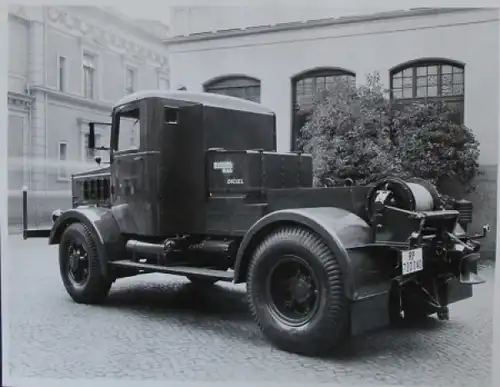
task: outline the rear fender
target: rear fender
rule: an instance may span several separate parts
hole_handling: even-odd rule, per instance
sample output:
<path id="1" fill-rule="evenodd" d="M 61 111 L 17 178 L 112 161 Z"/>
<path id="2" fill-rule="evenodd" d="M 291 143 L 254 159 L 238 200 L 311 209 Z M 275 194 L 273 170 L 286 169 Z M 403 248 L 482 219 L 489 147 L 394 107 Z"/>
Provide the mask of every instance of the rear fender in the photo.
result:
<path id="1" fill-rule="evenodd" d="M 126 253 L 124 249 L 125 244 L 121 233 L 117 223 L 110 209 L 99 207 L 79 207 L 65 211 L 58 217 L 53 226 L 49 238 L 49 245 L 59 244 L 63 233 L 69 225 L 77 222 L 85 225 L 90 232 L 97 249 L 103 275 L 108 276 L 108 261 L 113 259 L 114 256 L 119 257 Z"/>
<path id="2" fill-rule="evenodd" d="M 383 266 L 379 257 L 373 256 L 374 247 L 368 247 L 372 240 L 371 228 L 364 220 L 349 211 L 332 207 L 315 208 L 287 209 L 271 213 L 262 218 L 251 227 L 241 242 L 236 258 L 235 267 L 235 283 L 245 282 L 251 257 L 256 247 L 273 231 L 284 226 L 294 226 L 305 227 L 320 236 L 333 252 L 338 260 L 343 276 L 344 290 L 346 297 L 352 301 L 362 297 L 367 297 L 371 294 L 382 292 L 388 288 L 387 280 L 388 272 Z"/>

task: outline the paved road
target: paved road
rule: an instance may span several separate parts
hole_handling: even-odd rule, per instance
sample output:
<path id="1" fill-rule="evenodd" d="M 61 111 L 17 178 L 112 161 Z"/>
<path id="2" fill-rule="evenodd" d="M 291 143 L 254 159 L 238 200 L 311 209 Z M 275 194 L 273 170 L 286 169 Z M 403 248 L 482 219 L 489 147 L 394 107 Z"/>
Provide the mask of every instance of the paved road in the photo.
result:
<path id="1" fill-rule="evenodd" d="M 66 294 L 59 279 L 56 248 L 47 246 L 45 240 L 22 241 L 19 236 L 10 236 L 9 278 L 10 372 L 12 377 L 87 378 L 100 377 L 222 381 L 220 380 L 300 382 L 333 382 L 350 384 L 447 385 L 480 386 L 490 385 L 492 325 L 493 268 L 487 266 L 481 273 L 489 282 L 478 287 L 474 298 L 453 306 L 449 323 L 432 319 L 415 327 L 386 330 L 353 341 L 342 355 L 326 359 L 306 358 L 276 350 L 265 341 L 251 319 L 244 301 L 243 286 L 223 285 L 205 293 L 198 292 L 182 278 L 156 274 L 122 280 L 114 285 L 107 305 L 96 307 L 78 305 L 72 302 Z"/>

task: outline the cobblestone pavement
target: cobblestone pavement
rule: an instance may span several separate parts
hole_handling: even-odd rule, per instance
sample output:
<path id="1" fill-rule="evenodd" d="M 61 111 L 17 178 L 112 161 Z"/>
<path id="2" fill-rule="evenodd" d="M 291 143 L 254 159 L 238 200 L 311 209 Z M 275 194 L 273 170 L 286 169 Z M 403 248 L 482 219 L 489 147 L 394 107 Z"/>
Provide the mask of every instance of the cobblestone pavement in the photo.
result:
<path id="1" fill-rule="evenodd" d="M 232 380 L 255 382 L 266 380 L 285 382 L 325 382 L 370 385 L 381 384 L 490 386 L 492 329 L 493 267 L 487 266 L 481 272 L 489 283 L 477 286 L 475 296 L 451 307 L 451 321 L 443 322 L 432 319 L 411 328 L 395 328 L 375 333 L 352 341 L 342 354 L 326 359 L 307 358 L 279 351 L 266 342 L 249 316 L 242 286 L 221 285 L 208 292 L 198 292 L 183 278 L 157 274 L 120 280 L 113 286 L 107 305 L 90 307 L 73 303 L 62 287 L 57 266 L 57 248 L 46 246 L 46 239 L 23 241 L 18 235 L 9 237 L 8 319 L 10 326 L 10 373 L 12 377 L 83 378 L 103 378 L 201 380 L 213 381 Z"/>

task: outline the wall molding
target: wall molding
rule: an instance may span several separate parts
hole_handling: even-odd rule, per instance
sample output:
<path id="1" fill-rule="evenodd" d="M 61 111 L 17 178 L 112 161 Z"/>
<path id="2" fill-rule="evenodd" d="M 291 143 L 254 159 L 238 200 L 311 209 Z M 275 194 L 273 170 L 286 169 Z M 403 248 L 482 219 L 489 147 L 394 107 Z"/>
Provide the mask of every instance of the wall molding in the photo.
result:
<path id="1" fill-rule="evenodd" d="M 109 113 L 112 109 L 113 105 L 109 103 L 105 103 L 100 101 L 86 99 L 78 95 L 60 92 L 55 89 L 50 88 L 39 85 L 31 85 L 31 90 L 42 92 L 55 100 L 58 100 L 63 102 L 67 102 L 90 108 L 95 109 L 101 110 Z"/>
<path id="2" fill-rule="evenodd" d="M 158 51 L 164 51 L 163 55 L 157 52 L 129 39 L 125 38 L 103 28 L 96 23 L 89 22 L 78 16 L 72 15 L 64 9 L 59 7 L 47 6 L 47 12 L 48 20 L 57 27 L 70 31 L 74 34 L 81 37 L 86 44 L 108 49 L 127 55 L 137 60 L 148 61 L 152 62 L 169 72 L 169 63 L 166 50 L 166 47 L 162 46 L 162 40 L 158 39 Z M 127 25 L 129 30 L 137 34 L 141 39 L 152 40 L 154 36 L 131 24 Z M 108 12 L 109 16 L 116 20 L 117 17 Z"/>
<path id="3" fill-rule="evenodd" d="M 10 91 L 8 93 L 8 108 L 10 109 L 21 110 L 29 110 L 33 103 L 35 98 L 31 96 L 24 94 L 23 94 Z"/>
<path id="4" fill-rule="evenodd" d="M 30 19 L 26 12 L 26 7 L 21 5 L 10 5 L 9 8 L 9 17 L 11 17 L 17 20 L 26 24 L 29 24 L 30 20 Z"/>
<path id="5" fill-rule="evenodd" d="M 329 18 L 314 20 L 288 22 L 265 25 L 251 26 L 244 28 L 235 28 L 223 30 L 200 32 L 184 35 L 177 35 L 164 41 L 166 45 L 220 39 L 261 34 L 279 32 L 299 30 L 340 25 L 396 19 L 408 17 L 415 17 L 430 16 L 442 14 L 470 12 L 473 11 L 496 10 L 496 8 L 454 7 L 446 8 L 419 8 L 404 10 L 381 12 L 368 15 L 350 16 L 335 18 Z"/>

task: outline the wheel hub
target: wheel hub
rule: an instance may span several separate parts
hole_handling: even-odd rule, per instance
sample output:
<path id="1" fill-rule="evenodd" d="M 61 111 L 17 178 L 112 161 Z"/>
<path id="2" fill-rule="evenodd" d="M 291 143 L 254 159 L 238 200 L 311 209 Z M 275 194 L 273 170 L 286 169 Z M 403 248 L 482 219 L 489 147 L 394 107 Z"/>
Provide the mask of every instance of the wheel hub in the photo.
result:
<path id="1" fill-rule="evenodd" d="M 298 303 L 302 303 L 306 302 L 313 293 L 312 290 L 311 278 L 301 275 L 296 277 L 295 277 L 290 280 L 290 285 L 289 289 L 291 297 Z"/>
<path id="2" fill-rule="evenodd" d="M 71 280 L 77 284 L 81 284 L 85 282 L 88 276 L 89 270 L 89 263 L 87 254 L 83 246 L 74 243 L 69 246 L 68 253 L 68 270 Z"/>
<path id="3" fill-rule="evenodd" d="M 314 316 L 319 304 L 318 282 L 317 282 L 313 272 L 307 262 L 297 257 L 282 257 L 269 274 L 267 287 L 268 300 L 277 318 L 290 325 L 302 325 L 306 323 Z"/>

